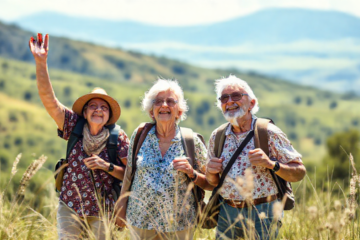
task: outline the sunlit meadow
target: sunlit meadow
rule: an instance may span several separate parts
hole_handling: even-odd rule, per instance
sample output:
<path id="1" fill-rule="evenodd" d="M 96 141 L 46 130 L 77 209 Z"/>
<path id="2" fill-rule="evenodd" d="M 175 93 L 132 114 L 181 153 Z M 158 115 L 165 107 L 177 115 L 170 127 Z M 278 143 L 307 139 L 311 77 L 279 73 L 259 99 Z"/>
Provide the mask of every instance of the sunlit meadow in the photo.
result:
<path id="1" fill-rule="evenodd" d="M 285 211 L 280 232 L 278 239 L 360 239 L 360 232 L 357 205 L 359 200 L 357 193 L 360 186 L 360 177 L 356 170 L 353 158 L 350 154 L 349 159 L 352 165 L 349 189 L 344 189 L 336 182 L 332 182 L 330 172 L 322 188 L 317 190 L 311 176 L 306 176 L 303 181 L 293 186 L 297 197 L 296 207 L 292 210 Z M 42 156 L 32 162 L 24 173 L 19 184 L 14 184 L 13 178 L 17 173 L 17 166 L 22 157 L 20 153 L 13 163 L 10 176 L 6 184 L 2 184 L 0 199 L 0 239 L 57 239 L 56 214 L 58 203 L 58 198 L 55 193 L 53 179 L 46 179 L 41 186 L 37 186 L 36 194 L 28 194 L 27 187 L 34 175 L 39 174 L 39 170 L 48 158 Z M 120 231 L 112 222 L 113 216 L 105 217 L 106 239 L 130 239 L 130 231 L 126 229 Z M 248 170 L 245 178 L 236 180 L 239 191 L 243 192 L 244 196 L 248 196 L 252 189 L 252 177 Z M 215 229 L 207 230 L 197 227 L 194 239 L 215 239 Z M 88 226 L 84 223 L 84 234 L 80 237 L 84 239 L 95 239 Z M 247 222 L 246 239 L 255 239 L 252 224 Z M 275 216 L 281 217 L 281 203 L 273 208 Z M 13 186 L 19 186 L 15 191 L 9 191 Z M 262 219 L 266 217 L 266 213 L 259 213 Z M 170 223 L 177 224 L 174 220 L 169 217 Z M 242 215 L 237 220 L 243 221 Z"/>

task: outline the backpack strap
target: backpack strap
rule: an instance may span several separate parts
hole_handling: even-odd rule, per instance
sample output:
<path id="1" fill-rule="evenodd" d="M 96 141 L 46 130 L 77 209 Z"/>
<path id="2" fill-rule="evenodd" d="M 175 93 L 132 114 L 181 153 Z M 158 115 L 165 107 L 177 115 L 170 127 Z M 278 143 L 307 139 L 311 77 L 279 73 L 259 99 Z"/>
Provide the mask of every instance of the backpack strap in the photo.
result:
<path id="1" fill-rule="evenodd" d="M 119 134 L 121 128 L 120 126 L 116 124 L 113 124 L 105 127 L 109 129 L 110 135 L 106 145 L 109 158 L 110 162 L 115 165 L 119 164 L 117 162 L 117 146 Z M 120 193 L 120 189 L 119 186 L 121 182 L 121 180 L 115 177 L 113 177 L 113 188 L 117 194 L 117 198 L 118 197 Z"/>
<path id="2" fill-rule="evenodd" d="M 222 186 L 224 182 L 226 176 L 230 170 L 232 166 L 235 162 L 240 153 L 241 153 L 250 140 L 254 137 L 254 132 L 255 131 L 251 130 L 234 153 L 227 164 L 221 175 L 218 185 L 213 189 L 212 196 L 214 196 Z"/>
<path id="3" fill-rule="evenodd" d="M 105 127 L 108 128 L 110 133 L 110 135 L 107 142 L 107 148 L 110 161 L 112 163 L 117 165 L 117 145 L 119 134 L 121 128 L 119 125 L 113 124 Z"/>
<path id="4" fill-rule="evenodd" d="M 269 155 L 268 134 L 267 130 L 268 126 L 269 123 L 273 123 L 274 122 L 270 119 L 258 118 L 255 124 L 255 128 L 254 133 L 255 131 L 254 138 L 255 148 L 260 148 L 265 152 L 268 157 Z M 285 192 L 283 188 L 282 189 L 280 180 L 284 181 L 281 177 L 277 176 L 273 171 L 269 169 L 269 171 L 277 187 L 279 193 L 278 197 L 280 197 L 281 200 L 283 198 L 279 196 L 283 196 L 284 196 Z"/>
<path id="5" fill-rule="evenodd" d="M 154 123 L 150 123 L 144 122 L 139 125 L 138 130 L 134 139 L 133 147 L 132 152 L 132 160 L 131 158 L 132 164 L 132 171 L 131 178 L 132 180 L 136 170 L 136 157 L 148 133 L 155 124 Z"/>
<path id="6" fill-rule="evenodd" d="M 257 118 L 257 120 L 255 124 L 254 136 L 254 140 L 255 148 L 260 148 L 265 152 L 268 157 L 269 155 L 268 134 L 267 130 L 268 126 L 269 123 L 273 123 L 274 122 L 270 119 L 261 118 Z"/>
<path id="7" fill-rule="evenodd" d="M 188 128 L 180 127 L 181 139 L 185 154 L 188 158 L 190 164 L 194 169 L 195 161 L 195 148 L 194 133 L 192 129 Z M 203 189 L 202 189 L 198 186 L 194 184 L 192 191 L 195 201 L 195 207 L 198 211 L 198 205 L 201 205 L 201 201 L 202 202 L 205 195 L 205 193 Z M 200 134 L 196 133 L 200 140 L 205 144 L 203 137 Z M 191 181 L 188 177 L 187 179 L 188 185 L 189 183 L 190 185 Z"/>
<path id="8" fill-rule="evenodd" d="M 72 132 L 71 133 L 69 138 L 67 142 L 66 159 L 67 160 L 71 152 L 75 145 L 79 140 L 79 139 L 83 137 L 83 129 L 86 122 L 86 119 L 80 116 Z"/>
<path id="9" fill-rule="evenodd" d="M 226 137 L 225 135 L 226 129 L 229 125 L 231 123 L 224 123 L 226 124 L 222 124 L 218 129 L 215 137 L 214 152 L 216 157 L 219 158 L 221 155 L 225 141 Z"/>
<path id="10" fill-rule="evenodd" d="M 180 127 L 181 139 L 185 154 L 189 159 L 188 159 L 190 164 L 193 168 L 194 165 L 195 159 L 195 144 L 193 136 L 193 132 L 192 129 L 188 128 Z"/>

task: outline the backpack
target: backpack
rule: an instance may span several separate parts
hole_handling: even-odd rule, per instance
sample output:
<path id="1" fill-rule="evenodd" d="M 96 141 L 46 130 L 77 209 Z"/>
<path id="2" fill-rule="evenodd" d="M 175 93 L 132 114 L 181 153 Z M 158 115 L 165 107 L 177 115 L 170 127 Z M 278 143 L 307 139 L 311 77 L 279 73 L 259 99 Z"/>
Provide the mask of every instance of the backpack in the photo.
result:
<path id="1" fill-rule="evenodd" d="M 148 133 L 155 124 L 153 123 L 141 123 L 138 128 L 138 130 L 134 139 L 133 147 L 132 151 L 133 151 L 131 162 L 132 160 L 132 165 L 131 169 L 127 167 L 125 171 L 132 171 L 124 174 L 128 180 L 126 185 L 127 186 L 123 185 L 123 191 L 130 191 L 132 183 L 136 170 L 136 157 Z M 189 128 L 180 127 L 181 138 L 183 147 L 186 155 L 192 167 L 194 166 L 195 154 L 195 145 L 193 135 L 194 132 Z M 205 191 L 199 187 L 194 184 L 192 191 L 195 200 L 198 219 L 200 215 L 201 210 L 205 204 L 203 201 L 205 195 Z M 199 134 L 195 133 L 205 145 L 206 145 L 203 137 Z M 188 184 L 192 180 L 188 179 Z"/>
<path id="2" fill-rule="evenodd" d="M 295 198 L 291 186 L 290 182 L 286 181 L 277 175 L 269 169 L 269 171 L 271 174 L 278 189 L 278 199 L 282 200 L 284 206 L 284 210 L 290 210 L 294 208 L 295 204 Z M 271 119 L 257 118 L 254 128 L 254 138 L 255 148 L 261 148 L 265 152 L 268 157 L 269 155 L 268 139 L 268 135 L 267 128 L 269 123 L 275 124 Z M 230 123 L 225 123 L 219 127 L 217 133 L 215 137 L 215 142 L 214 151 L 216 156 L 220 157 L 222 152 L 224 143 L 226 138 L 225 133 L 226 128 Z"/>
<path id="3" fill-rule="evenodd" d="M 67 160 L 71 152 L 75 145 L 83 136 L 82 134 L 84 126 L 87 120 L 82 117 L 80 117 L 77 122 L 69 138 L 67 143 L 66 158 L 64 159 L 60 159 L 57 163 L 55 167 L 55 171 L 56 189 L 57 192 L 61 192 L 61 189 L 63 180 L 63 176 L 67 168 L 63 166 L 69 161 Z M 110 135 L 107 141 L 106 145 L 109 157 L 110 162 L 117 165 L 117 160 L 116 162 L 117 154 L 117 143 L 120 129 L 120 125 L 112 124 L 104 127 L 109 128 Z M 112 192 L 115 202 L 120 195 L 121 187 L 120 185 L 121 181 L 114 177 L 114 181 L 112 185 L 113 190 Z"/>

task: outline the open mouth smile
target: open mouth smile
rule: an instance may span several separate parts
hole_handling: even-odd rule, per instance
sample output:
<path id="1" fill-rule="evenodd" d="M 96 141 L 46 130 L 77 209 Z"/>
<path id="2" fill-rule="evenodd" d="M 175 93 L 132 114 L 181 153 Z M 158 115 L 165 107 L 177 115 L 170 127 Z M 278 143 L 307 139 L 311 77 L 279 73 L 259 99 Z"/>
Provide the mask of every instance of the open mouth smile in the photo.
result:
<path id="1" fill-rule="evenodd" d="M 226 112 L 230 112 L 239 110 L 241 108 L 236 104 L 226 107 Z"/>
<path id="2" fill-rule="evenodd" d="M 171 114 L 171 112 L 167 110 L 162 110 L 164 111 L 159 111 L 159 114 L 163 115 L 170 114 Z"/>

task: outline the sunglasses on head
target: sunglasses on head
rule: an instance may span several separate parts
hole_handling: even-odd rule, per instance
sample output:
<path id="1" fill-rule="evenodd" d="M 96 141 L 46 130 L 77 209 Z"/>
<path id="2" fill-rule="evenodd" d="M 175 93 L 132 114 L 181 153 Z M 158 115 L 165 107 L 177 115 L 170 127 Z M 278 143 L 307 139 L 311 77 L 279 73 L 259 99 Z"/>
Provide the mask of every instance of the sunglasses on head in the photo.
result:
<path id="1" fill-rule="evenodd" d="M 235 92 L 231 94 L 226 94 L 220 95 L 222 96 L 217 99 L 220 100 L 223 104 L 228 102 L 230 97 L 233 101 L 237 101 L 242 100 L 240 99 L 244 96 L 248 96 L 250 95 L 246 94 L 238 92 Z"/>
<path id="2" fill-rule="evenodd" d="M 178 103 L 178 101 L 172 98 L 168 98 L 166 99 L 155 99 L 152 101 L 155 106 L 162 106 L 165 101 L 167 105 L 167 106 L 172 107 L 176 106 L 174 105 Z"/>

